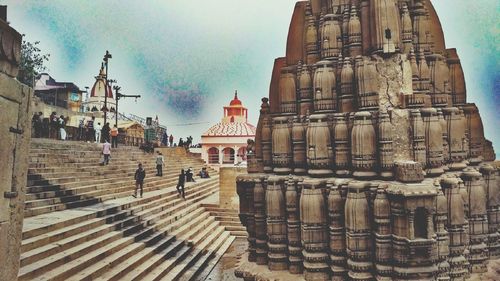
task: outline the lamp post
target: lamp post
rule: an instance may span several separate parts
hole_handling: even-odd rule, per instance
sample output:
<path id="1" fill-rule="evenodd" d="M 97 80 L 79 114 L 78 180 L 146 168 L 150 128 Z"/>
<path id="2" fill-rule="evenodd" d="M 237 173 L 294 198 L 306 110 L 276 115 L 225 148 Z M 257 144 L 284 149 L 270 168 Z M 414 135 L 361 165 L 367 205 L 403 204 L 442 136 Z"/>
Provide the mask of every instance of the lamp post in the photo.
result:
<path id="1" fill-rule="evenodd" d="M 104 124 L 106 124 L 107 116 L 107 110 L 108 112 L 107 105 L 108 87 L 108 60 L 112 58 L 112 56 L 109 52 L 107 49 L 105 54 L 103 60 L 105 63 L 106 70 L 105 79 L 105 92 L 104 109 L 103 107 L 104 115 Z"/>
<path id="2" fill-rule="evenodd" d="M 131 97 L 136 98 L 136 99 L 141 97 L 141 95 L 126 95 L 122 94 L 118 91 L 122 88 L 116 85 L 112 87 L 115 91 L 116 108 L 115 109 L 115 125 L 118 129 L 118 113 L 119 115 L 118 109 L 119 98 Z"/>

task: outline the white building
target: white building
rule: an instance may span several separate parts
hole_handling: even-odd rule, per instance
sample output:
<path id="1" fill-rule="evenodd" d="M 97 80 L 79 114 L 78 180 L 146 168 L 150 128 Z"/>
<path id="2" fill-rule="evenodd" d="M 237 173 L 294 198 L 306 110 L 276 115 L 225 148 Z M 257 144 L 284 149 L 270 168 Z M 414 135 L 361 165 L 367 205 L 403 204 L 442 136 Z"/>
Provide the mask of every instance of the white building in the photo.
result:
<path id="1" fill-rule="evenodd" d="M 248 123 L 248 113 L 247 108 L 243 107 L 242 103 L 237 96 L 237 91 L 229 106 L 224 107 L 224 115 L 221 121 L 208 129 L 201 137 L 202 153 L 202 157 L 207 164 L 214 165 L 221 165 L 226 164 L 233 165 L 242 163 L 246 163 L 246 153 L 247 139 L 255 139 L 256 128 L 252 125 Z"/>

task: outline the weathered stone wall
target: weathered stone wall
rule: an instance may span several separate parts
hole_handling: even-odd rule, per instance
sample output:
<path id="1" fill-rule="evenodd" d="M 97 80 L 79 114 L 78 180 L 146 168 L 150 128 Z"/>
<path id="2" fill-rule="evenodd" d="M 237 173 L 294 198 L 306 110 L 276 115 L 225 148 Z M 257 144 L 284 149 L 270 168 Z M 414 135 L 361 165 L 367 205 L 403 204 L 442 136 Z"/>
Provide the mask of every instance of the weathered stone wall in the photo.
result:
<path id="1" fill-rule="evenodd" d="M 4 20 L 0 19 L 0 63 L 0 187 L 0 280 L 16 280 L 19 268 L 25 194 L 25 189 L 27 178 L 29 146 L 31 133 L 31 118 L 30 102 L 32 95 L 32 89 L 21 83 L 14 78 L 18 73 L 18 66 L 20 59 L 21 35 L 9 26 Z"/>
<path id="2" fill-rule="evenodd" d="M 5 258 L 0 265 L 0 280 L 15 280 L 18 272 L 23 216 L 24 203 L 28 164 L 28 158 L 31 126 L 30 125 L 30 115 L 29 100 L 32 95 L 32 89 L 3 73 L 0 73 L 0 126 L 0 140 L 1 144 L 0 149 L 0 191 L 0 256 Z"/>
<path id="3" fill-rule="evenodd" d="M 221 167 L 219 173 L 219 204 L 221 208 L 225 208 L 229 209 L 238 210 L 239 208 L 239 203 L 238 196 L 236 190 L 236 179 L 238 175 L 247 174 L 246 167 Z"/>

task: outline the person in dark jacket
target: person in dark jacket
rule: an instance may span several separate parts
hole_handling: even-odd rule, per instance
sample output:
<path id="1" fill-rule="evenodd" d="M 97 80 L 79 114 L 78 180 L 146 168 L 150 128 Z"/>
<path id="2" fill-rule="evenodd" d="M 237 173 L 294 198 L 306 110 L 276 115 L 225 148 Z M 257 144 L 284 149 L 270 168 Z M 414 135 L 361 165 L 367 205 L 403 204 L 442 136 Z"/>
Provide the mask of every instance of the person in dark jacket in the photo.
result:
<path id="1" fill-rule="evenodd" d="M 178 180 L 178 184 L 177 184 L 176 188 L 179 194 L 185 199 L 185 192 L 184 188 L 185 182 L 185 174 L 184 169 L 181 169 Z M 179 189 L 180 188 L 182 189 Z"/>
<path id="2" fill-rule="evenodd" d="M 193 177 L 193 172 L 191 166 L 186 172 L 185 174 L 186 178 L 186 182 L 196 182 Z"/>
<path id="3" fill-rule="evenodd" d="M 136 170 L 134 178 L 136 182 L 136 185 L 133 197 L 137 198 L 137 191 L 140 187 L 140 193 L 141 199 L 143 196 L 143 189 L 144 179 L 146 175 L 146 173 L 144 169 L 143 168 L 141 163 L 138 164 L 138 169 Z"/>
<path id="4" fill-rule="evenodd" d="M 101 137 L 103 138 L 104 142 L 111 142 L 110 139 L 110 132 L 111 130 L 109 122 L 108 122 L 102 127 L 101 132 Z"/>

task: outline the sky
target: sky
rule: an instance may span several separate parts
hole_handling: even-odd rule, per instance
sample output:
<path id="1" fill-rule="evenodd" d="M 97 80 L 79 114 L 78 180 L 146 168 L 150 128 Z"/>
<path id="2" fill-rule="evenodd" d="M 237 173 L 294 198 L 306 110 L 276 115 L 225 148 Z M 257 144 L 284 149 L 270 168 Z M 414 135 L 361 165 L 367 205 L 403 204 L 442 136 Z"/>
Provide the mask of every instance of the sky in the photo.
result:
<path id="1" fill-rule="evenodd" d="M 200 134 L 221 119 L 223 112 L 222 107 L 228 104 L 237 89 L 239 98 L 249 110 L 249 122 L 256 125 L 261 98 L 267 96 L 274 59 L 285 55 L 287 32 L 296 0 L 153 0 L 147 1 L 121 0 L 1 0 L 0 3 L 8 5 L 8 19 L 13 27 L 25 34 L 28 41 L 40 41 L 41 50 L 51 54 L 48 64 L 49 74 L 58 81 L 74 82 L 83 90 L 85 86 L 92 87 L 105 51 L 109 50 L 113 57 L 109 63 L 109 77 L 117 80 L 123 94 L 141 94 L 140 100 L 126 99 L 120 101 L 121 110 L 141 116 L 159 116 L 160 121 L 177 137 L 192 135 L 197 142 Z M 477 103 L 482 115 L 486 137 L 494 142 L 495 150 L 500 153 L 500 90 L 499 63 L 500 1 L 494 0 L 432 0 L 442 22 L 447 48 L 457 48 L 465 74 L 469 102 Z"/>

